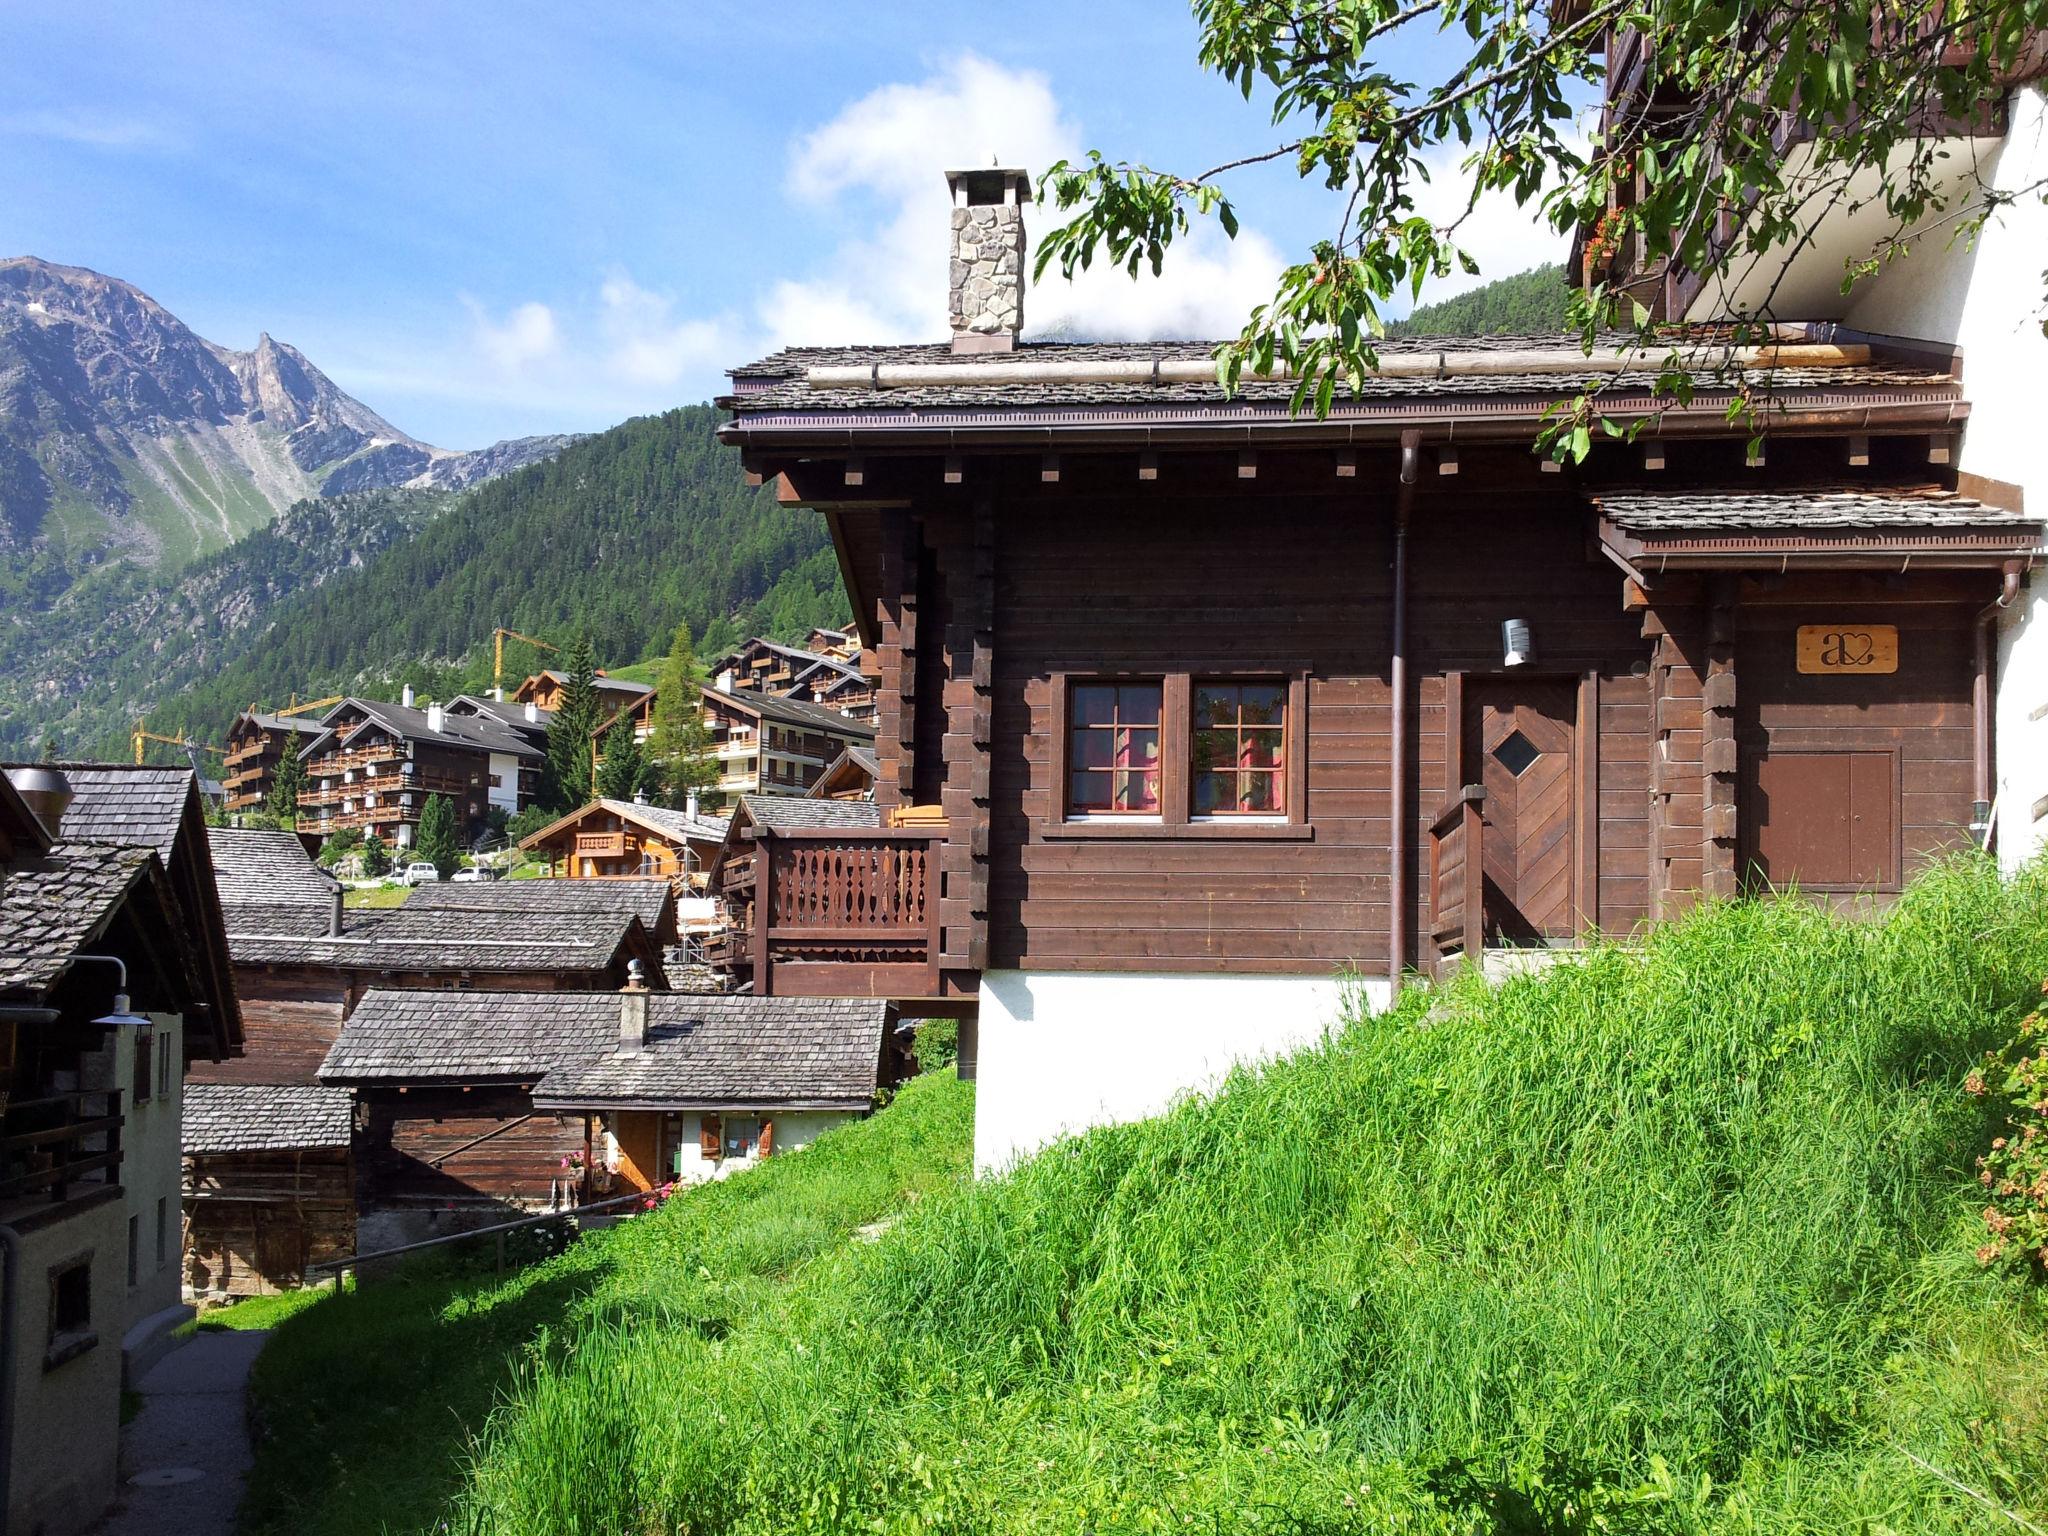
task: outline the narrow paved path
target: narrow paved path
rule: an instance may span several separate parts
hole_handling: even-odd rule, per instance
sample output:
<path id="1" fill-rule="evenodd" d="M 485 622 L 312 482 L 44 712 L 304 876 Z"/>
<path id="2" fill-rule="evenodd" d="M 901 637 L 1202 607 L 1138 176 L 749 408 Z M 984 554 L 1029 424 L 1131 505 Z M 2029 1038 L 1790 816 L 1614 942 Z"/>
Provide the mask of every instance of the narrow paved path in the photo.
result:
<path id="1" fill-rule="evenodd" d="M 245 1389 L 250 1368 L 269 1337 L 267 1331 L 201 1332 L 163 1358 L 139 1383 L 146 1405 L 121 1434 L 119 1499 L 93 1536 L 230 1536 L 252 1456 L 246 1416 Z"/>

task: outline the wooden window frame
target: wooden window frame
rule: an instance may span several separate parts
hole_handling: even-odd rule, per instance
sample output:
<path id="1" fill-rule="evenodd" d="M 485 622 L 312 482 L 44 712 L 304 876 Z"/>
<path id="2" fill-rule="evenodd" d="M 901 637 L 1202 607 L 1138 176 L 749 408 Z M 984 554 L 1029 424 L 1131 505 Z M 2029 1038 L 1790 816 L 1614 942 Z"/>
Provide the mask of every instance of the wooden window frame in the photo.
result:
<path id="1" fill-rule="evenodd" d="M 1049 812 L 1038 829 L 1045 840 L 1312 841 L 1315 831 L 1307 815 L 1306 769 L 1308 753 L 1308 667 L 1304 665 L 1222 666 L 1172 669 L 1097 669 L 1050 674 L 1052 704 Z M 1281 684 L 1286 688 L 1284 817 L 1240 812 L 1197 818 L 1191 815 L 1192 743 L 1192 690 L 1196 681 L 1215 684 Z M 1156 683 L 1162 685 L 1160 813 L 1073 816 L 1068 805 L 1070 691 L 1075 685 Z"/>

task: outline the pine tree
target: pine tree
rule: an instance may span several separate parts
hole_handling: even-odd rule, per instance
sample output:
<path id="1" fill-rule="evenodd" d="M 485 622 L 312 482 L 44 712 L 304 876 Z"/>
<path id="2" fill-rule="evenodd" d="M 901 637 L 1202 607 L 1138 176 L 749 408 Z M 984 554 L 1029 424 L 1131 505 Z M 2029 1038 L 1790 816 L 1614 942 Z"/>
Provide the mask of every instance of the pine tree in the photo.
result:
<path id="1" fill-rule="evenodd" d="M 579 807 L 590 800 L 592 788 L 592 736 L 601 722 L 601 704 L 595 688 L 595 665 L 589 637 L 580 634 L 572 641 L 564 657 L 568 681 L 548 729 L 547 746 L 548 766 L 546 792 L 550 804 L 560 812 Z"/>
<path id="2" fill-rule="evenodd" d="M 718 772 L 702 710 L 699 688 L 702 681 L 687 622 L 679 626 L 663 669 L 653 707 L 653 724 L 646 757 L 669 803 L 681 809 L 692 791 L 703 793 L 715 788 Z"/>
<path id="3" fill-rule="evenodd" d="M 460 861 L 453 806 L 446 796 L 436 794 L 429 797 L 422 811 L 416 853 L 418 858 L 432 862 L 444 880 L 451 875 Z"/>
<path id="4" fill-rule="evenodd" d="M 597 776 L 596 793 L 598 797 L 628 801 L 641 787 L 644 768 L 643 756 L 630 721 L 621 720 L 605 733 L 602 757 Z"/>
<path id="5" fill-rule="evenodd" d="M 380 877 L 389 871 L 391 863 L 387 849 L 381 839 L 373 833 L 364 840 L 361 852 L 363 873 L 367 877 Z"/>
<path id="6" fill-rule="evenodd" d="M 266 807 L 285 829 L 294 829 L 297 823 L 298 803 L 304 784 L 304 769 L 297 750 L 296 732 L 287 732 L 275 779 L 266 801 Z"/>

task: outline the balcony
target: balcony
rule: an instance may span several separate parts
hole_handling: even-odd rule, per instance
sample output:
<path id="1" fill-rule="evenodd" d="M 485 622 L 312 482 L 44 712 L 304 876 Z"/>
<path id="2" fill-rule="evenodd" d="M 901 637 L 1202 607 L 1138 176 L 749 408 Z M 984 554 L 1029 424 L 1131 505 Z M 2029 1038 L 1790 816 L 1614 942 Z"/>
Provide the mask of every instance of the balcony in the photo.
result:
<path id="1" fill-rule="evenodd" d="M 623 832 L 607 833 L 576 833 L 574 841 L 574 855 L 579 858 L 622 858 L 628 855 L 628 839 Z"/>
<path id="2" fill-rule="evenodd" d="M 6 1104 L 0 1123 L 0 1212 L 13 1219 L 35 1209 L 58 1204 L 118 1183 L 122 1158 L 120 1096 L 114 1091 L 56 1091 Z"/>
<path id="3" fill-rule="evenodd" d="M 926 998 L 940 995 L 939 858 L 944 829 L 815 829 L 787 830 L 758 838 L 753 851 L 726 862 L 719 889 L 734 917 L 721 954 L 724 962 L 761 996 Z"/>

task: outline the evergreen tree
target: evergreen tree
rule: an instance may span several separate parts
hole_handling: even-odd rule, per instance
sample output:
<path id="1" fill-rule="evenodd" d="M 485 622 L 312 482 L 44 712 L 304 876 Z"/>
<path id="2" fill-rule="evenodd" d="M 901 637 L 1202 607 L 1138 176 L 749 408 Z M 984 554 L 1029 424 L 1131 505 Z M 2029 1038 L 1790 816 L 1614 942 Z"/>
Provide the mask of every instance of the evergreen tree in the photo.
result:
<path id="1" fill-rule="evenodd" d="M 453 805 L 446 796 L 436 794 L 429 797 L 422 811 L 416 853 L 418 858 L 432 862 L 443 880 L 451 875 L 460 861 Z"/>
<path id="2" fill-rule="evenodd" d="M 297 750 L 296 733 L 288 733 L 274 783 L 266 800 L 266 809 L 288 830 L 296 827 L 299 797 L 304 786 L 304 769 Z"/>
<path id="3" fill-rule="evenodd" d="M 563 659 L 568 681 L 547 732 L 547 781 L 544 788 L 549 804 L 561 812 L 584 805 L 592 797 L 592 737 L 601 722 L 601 704 L 595 688 L 595 665 L 589 637 L 579 634 L 571 643 Z"/>
<path id="4" fill-rule="evenodd" d="M 391 866 L 390 856 L 382 840 L 372 833 L 363 842 L 361 854 L 364 876 L 374 878 L 386 874 Z"/>
<path id="5" fill-rule="evenodd" d="M 645 764 L 630 721 L 621 720 L 605 733 L 602 756 L 596 781 L 596 796 L 627 801 L 641 788 Z"/>
<path id="6" fill-rule="evenodd" d="M 711 750 L 710 733 L 704 722 L 699 690 L 702 680 L 687 622 L 679 626 L 661 674 L 653 709 L 653 727 L 648 744 L 649 766 L 669 804 L 681 808 L 692 791 L 707 792 L 715 787 L 719 771 Z"/>

